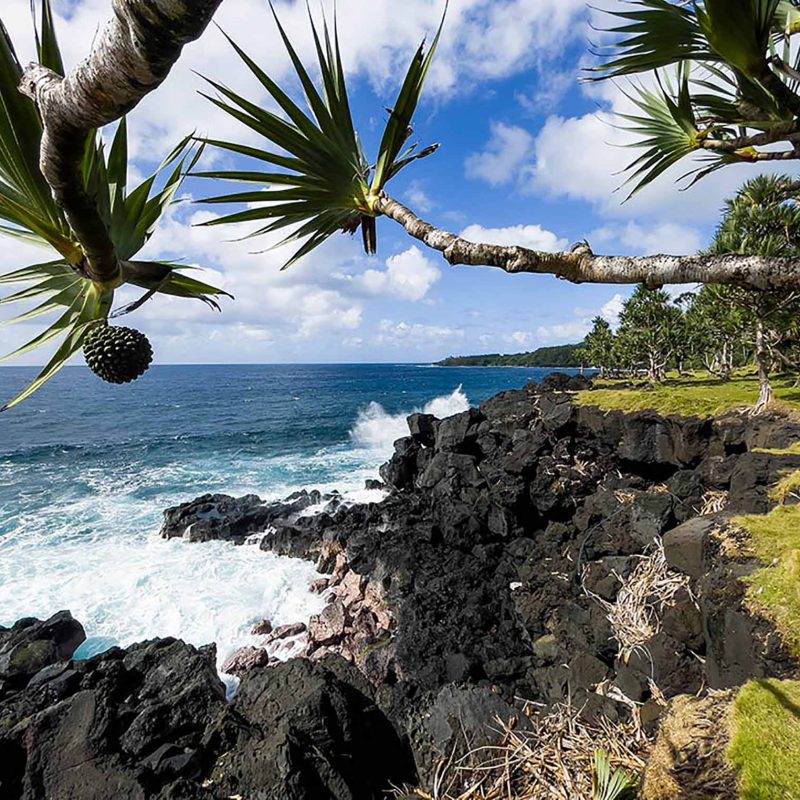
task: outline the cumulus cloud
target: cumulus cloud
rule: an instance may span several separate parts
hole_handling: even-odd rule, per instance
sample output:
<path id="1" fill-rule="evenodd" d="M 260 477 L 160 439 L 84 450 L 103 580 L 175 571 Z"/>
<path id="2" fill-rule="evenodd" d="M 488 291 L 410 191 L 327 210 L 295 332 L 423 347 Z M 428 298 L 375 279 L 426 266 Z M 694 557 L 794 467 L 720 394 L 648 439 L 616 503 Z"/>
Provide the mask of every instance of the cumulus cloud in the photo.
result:
<path id="1" fill-rule="evenodd" d="M 393 297 L 404 300 L 421 301 L 441 277 L 441 271 L 423 253 L 418 247 L 414 246 L 407 250 L 388 259 L 384 270 L 369 269 L 353 281 L 370 295 Z"/>
<path id="2" fill-rule="evenodd" d="M 596 112 L 577 117 L 550 116 L 536 137 L 531 160 L 521 167 L 526 180 L 521 190 L 534 194 L 544 192 L 553 197 L 587 201 L 605 216 L 640 221 L 644 218 L 675 223 L 708 223 L 717 219 L 724 198 L 730 196 L 743 181 L 762 171 L 781 171 L 781 166 L 737 165 L 710 175 L 691 188 L 679 180 L 692 166 L 691 159 L 681 161 L 628 201 L 623 203 L 634 185 L 624 186 L 626 168 L 640 152 L 628 147 L 637 140 L 620 125 L 619 113 L 635 113 L 635 108 L 618 85 L 607 83 L 590 90 L 602 108 Z M 633 237 L 638 252 L 649 247 L 643 236 Z M 692 252 L 676 249 L 687 241 L 684 236 L 667 249 L 671 252 Z"/>
<path id="3" fill-rule="evenodd" d="M 431 73 L 428 89 L 433 96 L 445 97 L 470 91 L 477 81 L 500 80 L 561 54 L 564 43 L 583 33 L 576 21 L 586 13 L 584 0 L 451 0 L 441 45 Z M 134 111 L 131 129 L 134 146 L 142 156 L 156 161 L 190 130 L 207 128 L 218 138 L 252 136 L 238 123 L 213 107 L 196 92 L 209 89 L 199 75 L 206 75 L 253 99 L 265 100 L 265 95 L 216 27 L 211 25 L 200 41 L 189 45 L 163 86 Z M 336 8 L 346 72 L 351 76 L 363 76 L 390 102 L 419 43 L 437 29 L 445 3 L 428 0 L 406 0 L 399 15 L 396 0 L 372 0 L 369 5 L 369 36 L 364 36 L 364 0 L 338 0 Z M 264 0 L 225 0 L 214 20 L 275 79 L 284 81 L 292 69 Z M 56 6 L 58 27 L 68 67 L 85 57 L 94 36 L 110 17 L 110 0 L 81 0 Z M 306 2 L 291 0 L 277 4 L 281 20 L 304 60 L 314 59 L 313 41 L 308 26 Z M 28 0 L 3 0 L 3 20 L 25 61 L 33 57 L 33 38 Z M 335 0 L 325 0 L 311 7 L 318 18 L 324 10 L 331 18 Z"/>
<path id="4" fill-rule="evenodd" d="M 382 319 L 379 324 L 376 341 L 381 344 L 389 346 L 410 346 L 416 349 L 435 348 L 447 343 L 456 342 L 464 338 L 464 334 L 462 330 L 451 327 L 430 325 L 419 323 L 395 322 L 388 319 Z"/>
<path id="5" fill-rule="evenodd" d="M 436 205 L 424 189 L 420 181 L 412 181 L 409 187 L 404 194 L 404 198 L 414 211 L 420 213 L 426 213 L 431 211 Z"/>
<path id="6" fill-rule="evenodd" d="M 515 331 L 508 336 L 507 339 L 510 343 L 524 347 L 528 346 L 533 342 L 534 336 L 532 332 L 528 331 Z"/>
<path id="7" fill-rule="evenodd" d="M 485 227 L 478 224 L 473 224 L 462 230 L 460 236 L 470 241 L 507 246 L 520 246 L 536 250 L 548 252 L 556 252 L 564 250 L 568 245 L 567 240 L 546 229 L 539 225 L 520 225 L 497 228 Z"/>
<path id="8" fill-rule="evenodd" d="M 574 309 L 574 319 L 564 320 L 548 326 L 538 326 L 536 333 L 536 337 L 541 344 L 564 344 L 582 341 L 591 329 L 593 318 L 600 316 L 607 320 L 613 328 L 617 327 L 626 298 L 622 293 L 616 293 L 598 309 L 590 309 L 578 308 Z"/>
<path id="9" fill-rule="evenodd" d="M 620 316 L 623 310 L 626 299 L 622 294 L 617 293 L 601 308 L 600 315 L 610 323 L 614 328 L 618 324 Z"/>
<path id="10" fill-rule="evenodd" d="M 521 170 L 531 156 L 534 140 L 531 134 L 523 128 L 506 124 L 502 122 L 493 122 L 491 126 L 491 136 L 482 151 L 468 155 L 465 162 L 465 170 L 467 177 L 482 180 L 493 186 L 498 186 L 519 180 Z"/>
<path id="11" fill-rule="evenodd" d="M 693 225 L 671 222 L 656 222 L 646 225 L 635 222 L 630 222 L 624 225 L 614 224 L 605 225 L 589 234 L 589 241 L 596 250 L 598 245 L 612 245 L 615 249 L 621 246 L 627 252 L 632 254 L 651 255 L 662 253 L 694 253 L 703 247 L 703 234 Z"/>

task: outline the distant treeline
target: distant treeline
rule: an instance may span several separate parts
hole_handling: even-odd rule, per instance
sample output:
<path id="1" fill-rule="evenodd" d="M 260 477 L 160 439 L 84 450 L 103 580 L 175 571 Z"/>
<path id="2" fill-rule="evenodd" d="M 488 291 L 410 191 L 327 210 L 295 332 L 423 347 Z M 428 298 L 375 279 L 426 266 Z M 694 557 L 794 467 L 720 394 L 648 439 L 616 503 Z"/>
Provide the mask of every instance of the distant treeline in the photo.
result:
<path id="1" fill-rule="evenodd" d="M 494 354 L 450 357 L 438 362 L 435 366 L 452 367 L 544 367 L 579 368 L 586 362 L 581 359 L 581 344 L 572 344 L 563 346 L 543 347 L 531 352 L 508 355 Z"/>

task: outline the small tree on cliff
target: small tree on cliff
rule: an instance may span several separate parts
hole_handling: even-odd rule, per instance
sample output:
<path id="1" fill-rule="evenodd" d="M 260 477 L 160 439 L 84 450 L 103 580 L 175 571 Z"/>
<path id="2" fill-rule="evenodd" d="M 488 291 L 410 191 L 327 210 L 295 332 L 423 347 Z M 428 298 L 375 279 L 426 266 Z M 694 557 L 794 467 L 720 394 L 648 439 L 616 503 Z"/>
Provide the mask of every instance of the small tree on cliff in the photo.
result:
<path id="1" fill-rule="evenodd" d="M 747 182 L 726 205 L 724 216 L 709 252 L 716 254 L 758 253 L 765 256 L 794 257 L 800 255 L 800 207 L 795 199 L 795 183 L 786 177 L 764 175 Z M 742 324 L 741 332 L 744 340 L 754 353 L 760 381 L 760 396 L 755 411 L 765 409 L 774 399 L 770 374 L 776 363 L 797 369 L 797 364 L 784 352 L 797 342 L 800 311 L 800 291 L 756 291 L 735 287 L 715 287 L 706 291 L 722 309 L 727 308 Z"/>
<path id="2" fill-rule="evenodd" d="M 589 365 L 598 368 L 602 378 L 613 364 L 614 336 L 609 323 L 605 318 L 598 316 L 593 321 L 592 329 L 586 338 L 583 349 Z"/>
<path id="3" fill-rule="evenodd" d="M 617 356 L 630 368 L 644 368 L 650 381 L 654 383 L 662 382 L 669 367 L 674 365 L 683 336 L 683 322 L 681 310 L 671 303 L 669 296 L 664 290 L 654 290 L 640 285 L 626 304 L 620 316 L 620 325 L 616 340 Z"/>
<path id="4" fill-rule="evenodd" d="M 26 348 L 62 337 L 57 354 L 30 388 L 6 408 L 43 384 L 80 348 L 93 329 L 109 320 L 115 290 L 127 282 L 147 288 L 137 306 L 169 288 L 180 296 L 213 297 L 217 289 L 179 286 L 170 264 L 139 268 L 114 230 L 114 220 L 84 169 L 86 143 L 96 130 L 120 118 L 163 82 L 186 44 L 201 36 L 222 0 L 111 0 L 115 13 L 87 59 L 66 76 L 52 57 L 52 20 L 48 0 L 41 0 L 45 20 L 38 63 L 21 72 L 4 31 L 0 48 L 0 216 L 3 232 L 43 240 L 56 249 L 57 260 L 15 271 L 13 281 L 31 281 L 53 303 L 35 313 L 58 312 L 66 289 L 85 298 Z M 411 124 L 439 37 L 415 54 L 387 122 L 376 159 L 366 158 L 354 127 L 336 32 L 314 30 L 321 91 L 281 30 L 311 113 L 301 108 L 233 42 L 234 50 L 282 111 L 280 116 L 212 82 L 218 95 L 210 99 L 264 139 L 265 148 L 214 140 L 214 145 L 252 158 L 259 166 L 251 170 L 208 173 L 210 177 L 248 183 L 251 189 L 211 198 L 210 202 L 259 203 L 214 222 L 257 222 L 256 234 L 288 230 L 287 240 L 301 243 L 290 264 L 339 231 L 362 231 L 366 252 L 377 249 L 376 220 L 386 216 L 454 265 L 492 266 L 513 273 L 548 273 L 571 281 L 625 284 L 708 283 L 751 287 L 758 290 L 793 291 L 800 287 L 800 259 L 744 253 L 633 257 L 595 255 L 586 242 L 560 254 L 467 241 L 424 221 L 389 195 L 387 185 L 401 170 L 436 151 L 408 144 Z M 791 0 L 633 0 L 612 15 L 612 38 L 594 75 L 597 80 L 655 72 L 655 87 L 634 89 L 635 112 L 620 121 L 641 140 L 643 152 L 630 166 L 630 184 L 637 192 L 684 158 L 700 155 L 689 170 L 695 180 L 730 164 L 800 159 L 800 76 L 790 57 L 795 38 L 800 32 L 800 11 Z M 18 85 L 35 105 L 42 123 L 16 95 Z M 137 221 L 137 231 L 150 231 L 155 220 L 149 213 Z M 62 250 L 47 232 L 52 224 L 69 247 Z"/>

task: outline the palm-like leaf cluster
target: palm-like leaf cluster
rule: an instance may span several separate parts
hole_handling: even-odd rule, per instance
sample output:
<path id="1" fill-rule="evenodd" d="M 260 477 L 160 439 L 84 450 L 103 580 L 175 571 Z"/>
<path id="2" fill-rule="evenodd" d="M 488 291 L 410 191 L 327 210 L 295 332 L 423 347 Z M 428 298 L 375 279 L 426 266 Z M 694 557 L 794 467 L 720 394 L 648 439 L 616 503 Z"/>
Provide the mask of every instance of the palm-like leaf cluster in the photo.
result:
<path id="1" fill-rule="evenodd" d="M 28 322 L 42 315 L 57 314 L 55 321 L 26 344 L 1 359 L 0 363 L 62 338 L 54 354 L 34 381 L 0 411 L 10 408 L 31 395 L 59 371 L 75 353 L 79 351 L 91 326 L 110 317 L 114 293 L 92 283 L 81 271 L 83 255 L 62 211 L 55 202 L 39 167 L 39 147 L 43 130 L 35 107 L 17 91 L 22 71 L 7 31 L 0 24 L 0 232 L 57 251 L 55 259 L 0 275 L 0 285 L 27 284 L 24 288 L 0 299 L 0 306 L 31 300 L 36 304 L 3 324 Z M 128 192 L 127 128 L 124 119 L 119 126 L 107 156 L 101 136 L 93 134 L 87 140 L 82 170 L 86 190 L 94 200 L 111 237 L 121 263 L 123 281 L 147 289 L 147 294 L 132 309 L 157 292 L 202 300 L 215 306 L 214 297 L 224 292 L 178 272 L 173 264 L 133 261 L 152 234 L 157 223 L 172 202 L 189 170 L 194 166 L 202 148 L 191 145 L 190 137 L 181 142 L 150 177 Z M 36 33 L 38 56 L 43 65 L 63 75 L 63 65 L 55 32 L 49 0 L 42 0 L 41 30 Z"/>
<path id="2" fill-rule="evenodd" d="M 691 152 L 705 151 L 700 165 L 688 172 L 695 180 L 730 163 L 760 161 L 775 156 L 760 153 L 760 146 L 786 140 L 793 149 L 796 120 L 800 113 L 800 52 L 791 46 L 792 37 L 800 31 L 800 10 L 789 0 L 703 0 L 691 3 L 674 0 L 628 0 L 629 9 L 610 12 L 616 21 L 608 30 L 615 40 L 601 51 L 605 63 L 595 69 L 598 79 L 627 77 L 655 71 L 658 78 L 655 88 L 635 87 L 632 99 L 643 115 L 626 116 L 647 152 L 630 165 L 634 194 Z M 659 77 L 659 70 L 675 70 L 676 80 Z"/>
<path id="3" fill-rule="evenodd" d="M 219 83 L 208 81 L 219 95 L 208 100 L 265 138 L 271 147 L 266 150 L 226 141 L 206 140 L 209 144 L 261 161 L 281 171 L 215 171 L 198 173 L 202 176 L 257 185 L 257 189 L 207 198 L 205 203 L 248 203 L 255 207 L 210 220 L 207 225 L 250 222 L 264 222 L 250 237 L 291 229 L 279 244 L 303 242 L 284 266 L 290 266 L 340 230 L 352 233 L 361 228 L 366 252 L 376 252 L 375 205 L 388 181 L 411 163 L 434 153 L 437 145 L 418 150 L 416 145 L 408 145 L 412 120 L 441 34 L 441 27 L 427 53 L 423 44 L 415 54 L 386 126 L 374 167 L 367 160 L 353 122 L 335 22 L 332 33 L 325 21 L 321 33 L 312 18 L 311 25 L 322 86 L 320 92 L 273 10 L 278 28 L 304 94 L 308 111 L 303 110 L 233 41 L 233 48 L 285 116 L 273 113 L 244 98 Z"/>
<path id="4" fill-rule="evenodd" d="M 599 750 L 595 752 L 593 782 L 593 800 L 624 800 L 632 797 L 638 785 L 638 780 L 636 776 L 621 769 L 613 770 L 608 755 L 605 751 Z"/>
<path id="5" fill-rule="evenodd" d="M 772 175 L 761 175 L 745 183 L 733 198 L 726 201 L 723 218 L 708 252 L 719 255 L 732 254 L 757 254 L 769 257 L 797 257 L 800 252 L 800 204 L 796 201 L 800 193 L 800 184 L 795 180 L 786 176 Z"/>

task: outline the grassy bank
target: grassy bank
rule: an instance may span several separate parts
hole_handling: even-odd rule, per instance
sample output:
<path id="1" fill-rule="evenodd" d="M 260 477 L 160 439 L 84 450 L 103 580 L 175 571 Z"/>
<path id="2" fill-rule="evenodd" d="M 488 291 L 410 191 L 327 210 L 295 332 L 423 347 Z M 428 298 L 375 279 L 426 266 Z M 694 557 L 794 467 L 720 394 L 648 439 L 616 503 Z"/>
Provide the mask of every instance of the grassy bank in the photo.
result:
<path id="1" fill-rule="evenodd" d="M 706 373 L 684 376 L 671 375 L 663 384 L 653 387 L 646 383 L 625 381 L 599 380 L 595 382 L 596 389 L 579 393 L 575 399 L 578 404 L 596 406 L 606 410 L 619 410 L 630 411 L 653 410 L 663 414 L 717 416 L 733 410 L 754 407 L 759 397 L 758 377 L 752 372 L 738 373 L 726 382 Z M 800 389 L 794 386 L 795 378 L 777 378 L 774 382 L 777 409 L 800 414 Z"/>
<path id="2" fill-rule="evenodd" d="M 789 647 L 800 657 L 800 505 L 780 506 L 765 516 L 745 516 L 734 519 L 734 524 L 747 531 L 750 540 L 749 548 L 765 566 L 746 579 L 749 585 L 748 598 L 751 605 L 761 611 L 773 621 Z"/>
<path id="3" fill-rule="evenodd" d="M 741 690 L 734 704 L 732 738 L 727 758 L 737 771 L 739 782 L 739 795 L 742 800 L 793 800 L 800 797 L 800 682 L 763 680 L 751 682 Z"/>

